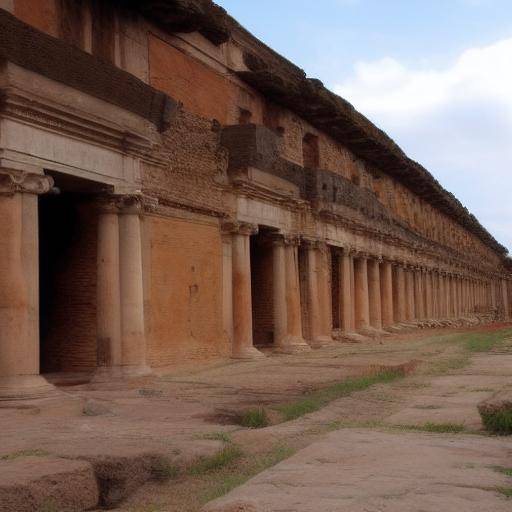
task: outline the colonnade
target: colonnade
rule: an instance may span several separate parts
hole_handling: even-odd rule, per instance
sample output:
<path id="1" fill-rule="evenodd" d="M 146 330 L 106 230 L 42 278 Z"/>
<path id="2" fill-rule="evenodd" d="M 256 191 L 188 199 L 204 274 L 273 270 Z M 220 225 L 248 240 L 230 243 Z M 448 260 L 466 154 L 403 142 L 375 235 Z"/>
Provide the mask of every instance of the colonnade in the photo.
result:
<path id="1" fill-rule="evenodd" d="M 408 325 L 457 318 L 501 308 L 506 319 L 510 313 L 508 284 L 505 280 L 479 277 L 396 261 L 346 249 L 332 248 L 322 241 L 274 232 L 272 236 L 272 295 L 275 350 L 286 353 L 304 352 L 332 342 L 333 324 L 332 295 L 338 293 L 337 305 L 341 331 L 345 336 L 376 333 L 404 324 Z M 39 304 L 38 195 L 52 191 L 53 180 L 42 173 L 0 169 L 0 399 L 41 396 L 52 392 L 52 386 L 39 375 Z M 146 331 L 144 323 L 143 263 L 142 252 L 142 215 L 153 203 L 140 194 L 114 195 L 97 199 L 98 214 L 96 303 L 98 363 L 95 379 L 99 380 L 128 375 L 143 375 L 151 372 L 146 362 Z M 250 237 L 257 233 L 258 226 L 250 223 L 235 222 L 224 225 L 223 286 L 223 318 L 225 331 L 232 343 L 232 356 L 236 358 L 263 357 L 253 344 L 251 264 Z M 333 290 L 332 261 L 338 265 L 338 290 Z M 299 266 L 299 245 L 304 256 Z M 338 251 L 338 258 L 332 259 L 332 250 Z"/>
<path id="2" fill-rule="evenodd" d="M 508 295 L 505 281 L 479 278 L 469 275 L 377 257 L 357 251 L 338 249 L 339 308 L 340 330 L 343 336 L 373 335 L 405 326 L 432 325 L 448 325 L 455 320 L 491 311 L 500 301 L 506 318 L 509 314 Z M 333 329 L 331 291 L 332 282 L 330 249 L 325 243 L 279 234 L 273 236 L 273 270 L 274 346 L 276 350 L 289 353 L 305 350 L 331 342 Z M 258 226 L 246 223 L 229 224 L 227 244 L 232 244 L 232 279 L 227 285 L 233 287 L 229 295 L 232 299 L 232 314 L 225 317 L 232 320 L 233 356 L 239 358 L 261 357 L 263 355 L 253 346 L 252 331 L 250 236 L 257 234 Z M 298 244 L 303 243 L 307 256 L 306 276 L 307 294 L 301 298 L 299 283 Z M 301 299 L 307 303 L 308 328 L 306 333 L 301 318 Z"/>
<path id="3" fill-rule="evenodd" d="M 0 169 L 0 400 L 44 396 L 52 392 L 53 388 L 40 374 L 39 290 L 38 195 L 48 193 L 53 187 L 53 179 L 41 173 Z M 97 299 L 96 303 L 98 366 L 95 378 L 99 380 L 120 376 L 144 375 L 151 372 L 146 363 L 146 348 L 144 316 L 141 217 L 143 210 L 143 197 L 138 195 L 110 196 L 99 201 L 97 252 Z"/>

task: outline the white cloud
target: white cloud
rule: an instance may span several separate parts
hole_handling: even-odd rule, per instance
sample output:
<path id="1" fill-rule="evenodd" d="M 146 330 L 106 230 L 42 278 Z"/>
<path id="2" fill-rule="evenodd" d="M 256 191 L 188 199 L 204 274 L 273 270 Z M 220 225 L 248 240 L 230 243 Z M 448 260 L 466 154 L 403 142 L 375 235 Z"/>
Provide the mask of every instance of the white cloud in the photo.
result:
<path id="1" fill-rule="evenodd" d="M 409 68 L 390 56 L 374 62 L 360 62 L 355 65 L 353 73 L 347 80 L 334 86 L 334 90 L 353 104 L 397 141 L 409 155 L 424 164 L 448 189 L 456 194 L 503 243 L 512 248 L 512 220 L 509 209 L 503 218 L 502 204 L 509 205 L 512 192 L 512 37 L 485 47 L 467 49 L 461 54 L 451 66 L 445 69 L 434 69 L 426 67 Z"/>

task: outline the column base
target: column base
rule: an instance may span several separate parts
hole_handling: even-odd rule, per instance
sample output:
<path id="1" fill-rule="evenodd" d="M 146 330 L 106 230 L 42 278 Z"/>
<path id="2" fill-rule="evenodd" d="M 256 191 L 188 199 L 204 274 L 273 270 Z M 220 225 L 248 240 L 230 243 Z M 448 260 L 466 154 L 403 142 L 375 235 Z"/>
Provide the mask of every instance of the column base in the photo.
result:
<path id="1" fill-rule="evenodd" d="M 253 346 L 245 347 L 236 351 L 232 354 L 231 358 L 241 360 L 249 360 L 260 359 L 266 357 L 265 355 Z"/>
<path id="2" fill-rule="evenodd" d="M 128 378 L 135 377 L 139 377 L 148 376 L 153 373 L 150 367 L 146 365 L 135 365 L 133 366 L 121 366 L 120 369 L 122 377 Z"/>
<path id="3" fill-rule="evenodd" d="M 123 372 L 120 366 L 116 366 L 114 367 L 98 367 L 95 372 L 91 379 L 90 383 L 102 383 L 115 381 L 122 380 L 123 376 Z"/>
<path id="4" fill-rule="evenodd" d="M 279 340 L 275 345 L 274 351 L 277 353 L 288 354 L 294 354 L 307 352 L 311 351 L 311 347 L 306 342 L 303 338 L 295 336 L 287 336 Z"/>
<path id="5" fill-rule="evenodd" d="M 344 342 L 355 343 L 359 343 L 364 342 L 369 340 L 369 338 L 359 333 L 353 332 L 345 332 L 341 331 L 339 335 L 339 341 Z"/>
<path id="6" fill-rule="evenodd" d="M 315 348 L 321 348 L 327 346 L 332 345 L 334 342 L 333 338 L 326 335 L 324 336 L 318 336 L 309 342 L 310 347 Z"/>
<path id="7" fill-rule="evenodd" d="M 367 326 L 358 330 L 358 332 L 364 336 L 372 338 L 375 338 L 385 336 L 390 334 L 386 332 L 381 329 L 375 328 L 371 326 Z"/>
<path id="8" fill-rule="evenodd" d="M 15 400 L 23 400 L 43 398 L 58 394 L 57 388 L 39 375 L 25 375 L 23 376 L 0 377 L 0 401 Z"/>

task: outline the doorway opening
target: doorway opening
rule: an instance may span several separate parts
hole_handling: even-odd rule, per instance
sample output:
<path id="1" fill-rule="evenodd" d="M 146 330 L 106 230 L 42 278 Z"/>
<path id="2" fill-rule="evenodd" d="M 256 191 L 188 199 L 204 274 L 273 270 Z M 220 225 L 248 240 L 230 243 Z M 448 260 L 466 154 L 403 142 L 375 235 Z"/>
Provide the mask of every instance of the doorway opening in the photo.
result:
<path id="1" fill-rule="evenodd" d="M 39 283 L 40 367 L 43 374 L 91 372 L 97 366 L 96 343 L 96 269 L 97 213 L 95 206 L 94 195 L 104 189 L 104 185 L 56 172 L 48 172 L 55 180 L 56 193 L 39 196 Z"/>
<path id="2" fill-rule="evenodd" d="M 273 285 L 273 244 L 271 235 L 275 230 L 261 226 L 258 234 L 252 236 L 250 241 L 251 263 L 251 284 L 252 306 L 253 332 L 253 342 L 255 346 L 264 348 L 273 346 L 274 340 L 274 324 Z"/>

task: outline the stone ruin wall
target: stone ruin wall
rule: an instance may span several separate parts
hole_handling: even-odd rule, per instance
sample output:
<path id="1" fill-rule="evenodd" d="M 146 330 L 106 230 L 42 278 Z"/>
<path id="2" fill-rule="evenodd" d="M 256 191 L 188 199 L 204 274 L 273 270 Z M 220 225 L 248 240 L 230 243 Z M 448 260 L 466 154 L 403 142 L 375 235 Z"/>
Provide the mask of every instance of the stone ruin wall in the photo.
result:
<path id="1" fill-rule="evenodd" d="M 113 25 L 110 57 L 113 63 L 183 104 L 174 113 L 154 153 L 155 164 L 144 162 L 143 182 L 144 192 L 160 201 L 157 212 L 144 218 L 144 254 L 145 316 L 148 341 L 148 362 L 153 366 L 167 366 L 186 361 L 194 362 L 228 355 L 230 351 L 230 335 L 223 324 L 222 284 L 225 258 L 220 227 L 223 222 L 236 214 L 236 192 L 231 185 L 229 177 L 229 151 L 222 143 L 222 127 L 247 122 L 267 127 L 278 134 L 279 155 L 295 169 L 303 168 L 303 141 L 307 133 L 318 138 L 318 169 L 342 176 L 360 204 L 340 205 L 334 216 L 320 217 L 310 204 L 268 199 L 268 203 L 293 219 L 293 229 L 300 234 L 315 237 L 319 223 L 335 245 L 341 217 L 344 230 L 351 231 L 352 240 L 360 240 L 370 233 L 377 252 L 388 236 L 397 247 L 397 254 L 421 262 L 425 256 L 432 265 L 468 262 L 475 269 L 501 271 L 501 256 L 479 238 L 380 169 L 357 156 L 344 146 L 292 112 L 273 103 L 234 75 L 232 69 L 243 69 L 243 46 L 235 40 L 219 47 L 197 33 L 170 35 L 139 16 L 118 12 Z M 36 5 L 30 0 L 14 0 L 14 15 L 50 35 L 65 38 L 74 30 L 61 28 L 63 19 L 69 20 L 69 12 L 62 8 L 75 0 L 40 0 Z M 81 48 L 92 51 L 93 41 L 80 41 Z M 308 309 L 303 303 L 303 320 L 307 323 Z M 185 269 L 177 274 L 176 268 Z"/>
<path id="2" fill-rule="evenodd" d="M 171 36 L 137 15 L 127 15 L 124 10 L 116 9 L 116 21 L 111 28 L 114 35 L 114 57 L 116 64 L 183 103 L 184 112 L 180 112 L 165 136 L 161 155 L 174 163 L 169 170 L 148 170 L 146 184 L 149 192 L 158 188 L 163 202 L 183 202 L 184 198 L 192 205 L 218 210 L 222 200 L 221 189 L 217 186 L 225 174 L 227 156 L 220 145 L 219 133 L 209 122 L 214 119 L 222 125 L 238 124 L 241 110 L 251 112 L 251 123 L 282 128 L 282 157 L 298 165 L 302 165 L 302 141 L 305 133 L 318 136 L 319 152 L 319 168 L 338 174 L 370 191 L 375 197 L 399 223 L 421 236 L 465 254 L 470 250 L 484 261 L 499 264 L 500 258 L 476 236 L 472 234 L 403 185 L 370 164 L 357 157 L 347 149 L 294 114 L 270 102 L 233 75 L 230 69 L 243 67 L 243 44 L 234 39 L 220 49 L 198 33 Z M 55 37 L 66 37 L 62 19 L 70 17 L 70 0 L 41 0 L 34 4 L 31 0 L 16 0 L 13 5 L 14 14 L 22 20 Z M 181 165 L 182 161 L 190 164 L 190 152 L 201 161 L 196 165 Z M 187 135 L 180 145 L 176 144 L 181 134 Z M 187 111 L 204 119 L 193 119 Z M 197 186 L 201 182 L 212 188 Z M 188 172 L 194 167 L 194 177 Z M 196 133 L 198 138 L 187 136 Z"/>

